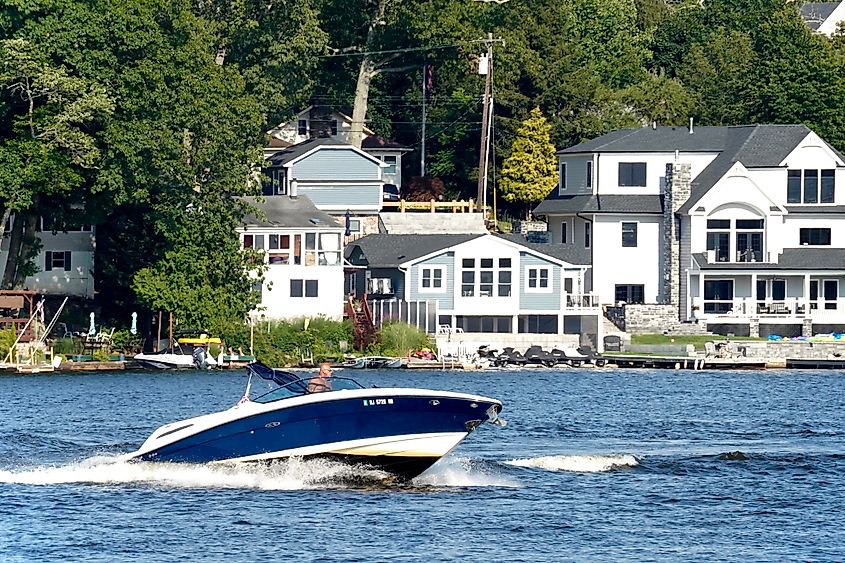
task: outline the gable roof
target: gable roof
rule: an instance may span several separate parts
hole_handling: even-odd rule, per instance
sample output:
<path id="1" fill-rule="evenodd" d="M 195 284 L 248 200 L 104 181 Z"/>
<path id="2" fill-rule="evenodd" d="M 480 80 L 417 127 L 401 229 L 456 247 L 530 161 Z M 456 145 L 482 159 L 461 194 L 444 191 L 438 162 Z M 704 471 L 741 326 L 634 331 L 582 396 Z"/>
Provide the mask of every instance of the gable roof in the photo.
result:
<path id="1" fill-rule="evenodd" d="M 485 234 L 378 234 L 368 235 L 347 245 L 344 255 L 346 259 L 355 265 L 365 265 L 372 268 L 397 268 L 408 262 L 422 258 L 439 251 L 447 251 L 466 242 L 489 235 Z M 576 265 L 589 265 L 592 256 L 579 254 L 573 249 L 565 248 L 573 245 L 528 243 L 522 235 L 494 234 L 493 236 L 507 242 L 521 246 L 534 253 L 550 257 L 554 260 Z M 363 260 L 355 261 L 356 249 L 360 250 Z"/>
<path id="2" fill-rule="evenodd" d="M 808 27 L 815 31 L 829 18 L 840 2 L 806 2 L 799 7 L 800 14 Z"/>
<path id="3" fill-rule="evenodd" d="M 241 198 L 257 209 L 263 212 L 265 216 L 260 218 L 253 213 L 243 218 L 242 225 L 249 227 L 273 227 L 296 228 L 304 227 L 311 229 L 330 228 L 335 229 L 341 227 L 332 216 L 318 209 L 308 197 L 301 195 L 295 198 L 284 196 L 264 196 L 261 201 L 254 197 L 245 197 Z"/>
<path id="4" fill-rule="evenodd" d="M 369 267 L 384 268 L 395 268 L 408 261 L 416 259 L 441 250 L 446 250 L 452 247 L 485 235 L 477 234 L 372 234 L 361 238 L 348 245 L 345 252 L 345 258 L 350 259 L 356 247 L 361 250 Z"/>
<path id="5" fill-rule="evenodd" d="M 496 236 L 525 247 L 537 253 L 547 255 L 567 263 L 575 265 L 587 266 L 592 263 L 592 256 L 591 249 L 581 247 L 575 244 L 550 243 L 546 244 L 528 242 L 524 235 L 516 233 L 495 233 Z"/>
<path id="6" fill-rule="evenodd" d="M 778 167 L 781 163 L 812 131 L 804 125 L 755 125 L 753 126 L 727 127 L 730 131 L 723 150 L 691 183 L 691 195 L 678 211 L 686 214 L 728 171 L 737 161 L 747 168 L 764 167 Z"/>
<path id="7" fill-rule="evenodd" d="M 329 137 L 322 137 L 307 140 L 279 151 L 267 158 L 272 166 L 288 166 L 297 160 L 322 147 L 327 147 L 335 149 L 341 148 L 350 149 L 376 164 L 383 167 L 387 166 L 375 157 L 361 150 L 356 148 L 352 145 L 337 139 Z"/>
<path id="8" fill-rule="evenodd" d="M 362 150 L 392 150 L 404 152 L 409 152 L 414 150 L 395 141 L 383 138 L 382 136 L 371 135 L 364 138 L 362 142 Z"/>
<path id="9" fill-rule="evenodd" d="M 758 125 L 725 126 L 696 126 L 691 131 L 685 127 L 656 127 L 618 130 L 558 152 L 559 155 L 592 153 L 672 153 L 676 151 L 691 153 L 717 153 L 716 157 L 692 182 L 690 197 L 678 211 L 682 213 L 688 212 L 707 191 L 715 185 L 736 162 L 741 162 L 746 168 L 779 167 L 783 161 L 812 131 L 804 124 L 782 125 Z M 553 192 L 535 211 L 541 213 L 551 211 L 570 211 L 561 203 L 554 204 L 546 202 L 564 199 Z M 588 211 L 599 206 L 597 202 L 581 202 L 587 207 L 577 211 Z M 842 154 L 823 140 L 828 148 L 839 158 L 843 158 Z M 570 207 L 579 205 L 574 201 L 569 203 Z"/>

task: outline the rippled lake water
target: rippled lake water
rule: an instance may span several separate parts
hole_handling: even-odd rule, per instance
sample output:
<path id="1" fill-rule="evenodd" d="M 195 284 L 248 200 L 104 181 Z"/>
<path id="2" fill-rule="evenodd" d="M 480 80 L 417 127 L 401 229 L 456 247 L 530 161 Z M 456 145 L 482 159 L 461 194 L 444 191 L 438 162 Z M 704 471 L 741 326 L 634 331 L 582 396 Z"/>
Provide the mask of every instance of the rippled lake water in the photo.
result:
<path id="1" fill-rule="evenodd" d="M 572 561 L 673 560 L 834 561 L 845 557 L 845 376 L 835 372 L 763 371 L 724 372 L 591 369 L 545 370 L 471 372 L 421 371 L 348 372 L 364 384 L 414 386 L 478 393 L 503 400 L 507 428 L 484 425 L 451 454 L 410 485 L 349 485 L 349 479 L 362 469 L 317 462 L 293 461 L 263 468 L 228 468 L 117 462 L 118 455 L 132 451 L 160 424 L 230 406 L 241 396 L 247 380 L 241 371 L 164 373 L 137 372 L 0 377 L 0 561 Z"/>

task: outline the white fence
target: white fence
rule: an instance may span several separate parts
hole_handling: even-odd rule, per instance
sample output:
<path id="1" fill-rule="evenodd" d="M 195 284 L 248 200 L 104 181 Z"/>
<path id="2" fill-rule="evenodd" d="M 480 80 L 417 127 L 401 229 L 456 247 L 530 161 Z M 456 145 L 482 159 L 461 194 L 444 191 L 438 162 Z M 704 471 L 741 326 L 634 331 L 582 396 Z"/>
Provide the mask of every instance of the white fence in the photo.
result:
<path id="1" fill-rule="evenodd" d="M 380 328 L 385 322 L 400 321 L 413 325 L 430 334 L 437 333 L 438 302 L 434 300 L 416 301 L 407 301 L 396 299 L 389 299 L 385 300 L 368 300 L 368 305 L 372 314 L 375 327 Z"/>

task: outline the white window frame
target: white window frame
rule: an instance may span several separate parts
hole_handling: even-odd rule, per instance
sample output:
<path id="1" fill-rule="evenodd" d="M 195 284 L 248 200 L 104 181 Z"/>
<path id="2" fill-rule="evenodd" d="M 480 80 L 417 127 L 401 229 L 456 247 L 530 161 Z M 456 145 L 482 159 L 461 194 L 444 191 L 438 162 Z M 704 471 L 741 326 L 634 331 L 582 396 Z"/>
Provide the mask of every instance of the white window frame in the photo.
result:
<path id="1" fill-rule="evenodd" d="M 620 224 L 620 246 L 623 248 L 638 248 L 639 228 L 639 221 L 621 221 Z M 633 225 L 633 244 L 625 244 L 625 225 Z"/>
<path id="2" fill-rule="evenodd" d="M 566 162 L 559 162 L 559 192 L 563 192 L 567 190 L 567 180 L 566 176 L 567 170 L 567 166 Z"/>
<path id="3" fill-rule="evenodd" d="M 392 175 L 396 175 L 398 170 L 398 157 L 395 155 L 383 155 L 381 159 L 387 166 L 387 167 L 383 169 L 383 174 Z M 393 159 L 390 161 L 387 159 Z"/>
<path id="4" fill-rule="evenodd" d="M 525 267 L 524 273 L 525 277 L 525 282 L 524 293 L 552 293 L 554 284 L 552 269 L 550 266 L 544 266 L 530 265 Z M 541 277 L 540 272 L 546 271 L 547 287 L 541 287 L 540 284 Z M 532 271 L 536 271 L 537 287 L 531 287 L 530 283 Z"/>
<path id="5" fill-rule="evenodd" d="M 422 265 L 418 267 L 418 291 L 421 293 L 446 293 L 446 267 L 443 265 Z M 424 287 L 424 281 L 426 278 L 426 271 L 429 271 L 428 279 L 433 283 L 435 279 L 434 274 L 435 270 L 440 273 L 441 287 L 436 287 L 432 286 L 428 287 Z"/>

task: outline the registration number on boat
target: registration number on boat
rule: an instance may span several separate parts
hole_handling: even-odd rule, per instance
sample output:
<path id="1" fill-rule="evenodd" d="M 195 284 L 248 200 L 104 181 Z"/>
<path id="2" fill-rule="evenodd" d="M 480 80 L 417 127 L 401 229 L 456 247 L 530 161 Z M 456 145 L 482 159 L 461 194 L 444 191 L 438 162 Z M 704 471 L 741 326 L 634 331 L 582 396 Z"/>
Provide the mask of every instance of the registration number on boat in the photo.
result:
<path id="1" fill-rule="evenodd" d="M 390 405 L 392 405 L 394 401 L 391 397 L 390 399 L 364 399 L 363 402 L 364 406 Z"/>

